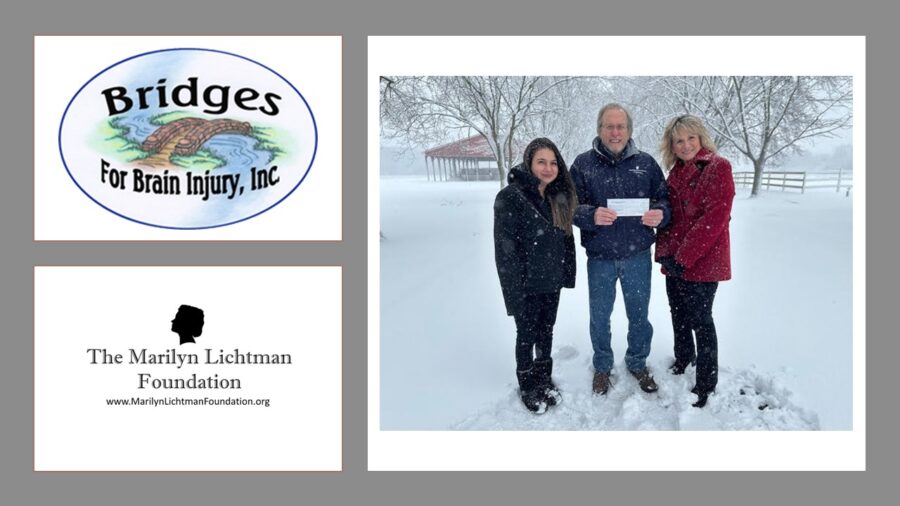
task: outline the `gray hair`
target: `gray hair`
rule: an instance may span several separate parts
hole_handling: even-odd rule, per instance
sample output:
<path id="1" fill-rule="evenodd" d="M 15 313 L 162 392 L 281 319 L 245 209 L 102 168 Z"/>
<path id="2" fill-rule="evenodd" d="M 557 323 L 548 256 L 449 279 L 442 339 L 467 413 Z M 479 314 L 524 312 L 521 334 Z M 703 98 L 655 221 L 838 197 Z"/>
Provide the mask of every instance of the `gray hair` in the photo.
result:
<path id="1" fill-rule="evenodd" d="M 627 125 L 629 136 L 633 134 L 633 121 L 630 112 L 621 105 L 617 103 L 608 103 L 601 108 L 597 117 L 597 129 L 598 135 L 602 127 L 602 118 L 605 113 L 610 110 L 620 110 L 625 113 L 627 120 Z"/>

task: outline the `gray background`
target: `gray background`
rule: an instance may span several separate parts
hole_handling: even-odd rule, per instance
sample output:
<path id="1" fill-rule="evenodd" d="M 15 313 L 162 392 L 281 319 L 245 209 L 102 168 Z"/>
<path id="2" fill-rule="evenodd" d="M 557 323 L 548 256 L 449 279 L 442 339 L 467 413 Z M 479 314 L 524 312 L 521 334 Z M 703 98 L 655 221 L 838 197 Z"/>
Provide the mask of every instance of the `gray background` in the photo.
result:
<path id="1" fill-rule="evenodd" d="M 898 169 L 895 162 L 896 70 L 898 38 L 895 13 L 873 2 L 759 0 L 730 6 L 723 2 L 681 0 L 660 8 L 636 2 L 605 5 L 566 0 L 547 2 L 503 0 L 502 5 L 488 5 L 482 0 L 458 0 L 430 6 L 424 1 L 330 2 L 220 1 L 186 2 L 165 0 L 127 5 L 120 1 L 53 2 L 34 0 L 17 7 L 5 2 L 0 16 L 2 44 L 2 110 L 0 209 L 2 228 L 2 351 L 0 355 L 0 502 L 7 504 L 270 504 L 291 502 L 317 504 L 478 504 L 617 503 L 756 504 L 760 503 L 845 504 L 894 495 L 890 480 L 895 479 L 897 410 L 892 368 L 897 362 L 897 333 L 890 328 L 896 276 L 894 191 Z M 867 473 L 370 473 L 366 471 L 366 61 L 367 35 L 435 35 L 867 35 L 867 43 L 867 326 Z M 344 241 L 339 243 L 33 243 L 32 126 L 32 76 L 32 34 L 344 34 Z M 32 265 L 88 265 L 145 264 L 171 265 L 336 264 L 344 266 L 344 472 L 332 473 L 33 473 L 32 363 L 33 313 Z M 629 57 L 625 45 L 604 54 L 584 55 L 598 60 Z M 809 360 L 828 350 L 810 350 Z"/>

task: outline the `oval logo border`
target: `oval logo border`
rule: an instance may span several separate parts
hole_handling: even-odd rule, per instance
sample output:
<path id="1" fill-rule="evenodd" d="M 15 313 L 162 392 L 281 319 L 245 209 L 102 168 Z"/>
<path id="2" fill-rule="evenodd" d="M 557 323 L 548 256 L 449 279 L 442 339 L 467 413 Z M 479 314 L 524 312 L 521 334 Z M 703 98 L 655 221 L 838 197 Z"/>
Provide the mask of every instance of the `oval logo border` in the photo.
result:
<path id="1" fill-rule="evenodd" d="M 250 58 L 226 51 L 214 49 L 185 47 L 155 50 L 142 53 L 126 58 L 110 65 L 97 73 L 81 86 L 68 103 L 61 119 L 58 134 L 58 147 L 61 159 L 68 175 L 75 185 L 92 201 L 107 211 L 119 217 L 135 223 L 153 227 L 174 230 L 200 230 L 224 227 L 245 221 L 265 213 L 278 205 L 290 196 L 303 182 L 311 169 L 316 157 L 318 146 L 318 130 L 316 120 L 311 108 L 305 98 L 293 84 L 275 70 Z M 97 78 L 111 69 L 124 63 L 147 55 L 173 51 L 199 51 L 223 54 L 247 61 L 267 70 L 285 82 L 299 96 L 310 115 L 312 122 L 314 137 L 313 151 L 309 165 L 296 185 L 279 200 L 266 208 L 249 216 L 225 223 L 198 227 L 178 227 L 145 222 L 125 215 L 111 209 L 90 195 L 78 182 L 69 169 L 62 147 L 62 130 L 67 115 L 72 104 L 84 89 Z"/>

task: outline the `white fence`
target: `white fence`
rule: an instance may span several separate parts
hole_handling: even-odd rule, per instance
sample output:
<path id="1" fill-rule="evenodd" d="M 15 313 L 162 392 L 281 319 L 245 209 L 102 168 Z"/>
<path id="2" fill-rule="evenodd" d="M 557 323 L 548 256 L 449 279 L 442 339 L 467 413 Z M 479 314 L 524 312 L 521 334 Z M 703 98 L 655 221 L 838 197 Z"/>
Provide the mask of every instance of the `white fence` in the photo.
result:
<path id="1" fill-rule="evenodd" d="M 852 173 L 844 172 L 796 172 L 786 171 L 784 172 L 763 172 L 761 176 L 760 189 L 770 190 L 775 189 L 795 191 L 802 193 L 808 190 L 833 190 L 837 192 L 845 191 L 848 196 L 852 188 Z M 736 187 L 752 187 L 754 172 L 733 172 Z"/>

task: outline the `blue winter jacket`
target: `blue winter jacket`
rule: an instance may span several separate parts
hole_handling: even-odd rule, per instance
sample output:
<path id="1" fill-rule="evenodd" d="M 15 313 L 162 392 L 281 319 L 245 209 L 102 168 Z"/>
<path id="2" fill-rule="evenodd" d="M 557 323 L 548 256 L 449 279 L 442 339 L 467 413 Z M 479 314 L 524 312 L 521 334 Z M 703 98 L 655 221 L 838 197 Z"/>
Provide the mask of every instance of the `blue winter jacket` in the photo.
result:
<path id="1" fill-rule="evenodd" d="M 586 248 L 587 256 L 610 260 L 623 259 L 648 249 L 656 241 L 654 228 L 641 224 L 641 217 L 618 217 L 610 226 L 595 225 L 594 214 L 598 207 L 607 207 L 607 198 L 649 198 L 649 208 L 663 210 L 663 219 L 658 228 L 664 228 L 668 223 L 671 215 L 665 178 L 661 169 L 653 157 L 635 148 L 633 140 L 629 140 L 620 157 L 616 159 L 605 147 L 598 136 L 593 142 L 593 149 L 579 155 L 570 168 L 579 201 L 573 223 L 581 230 L 581 245 Z"/>

